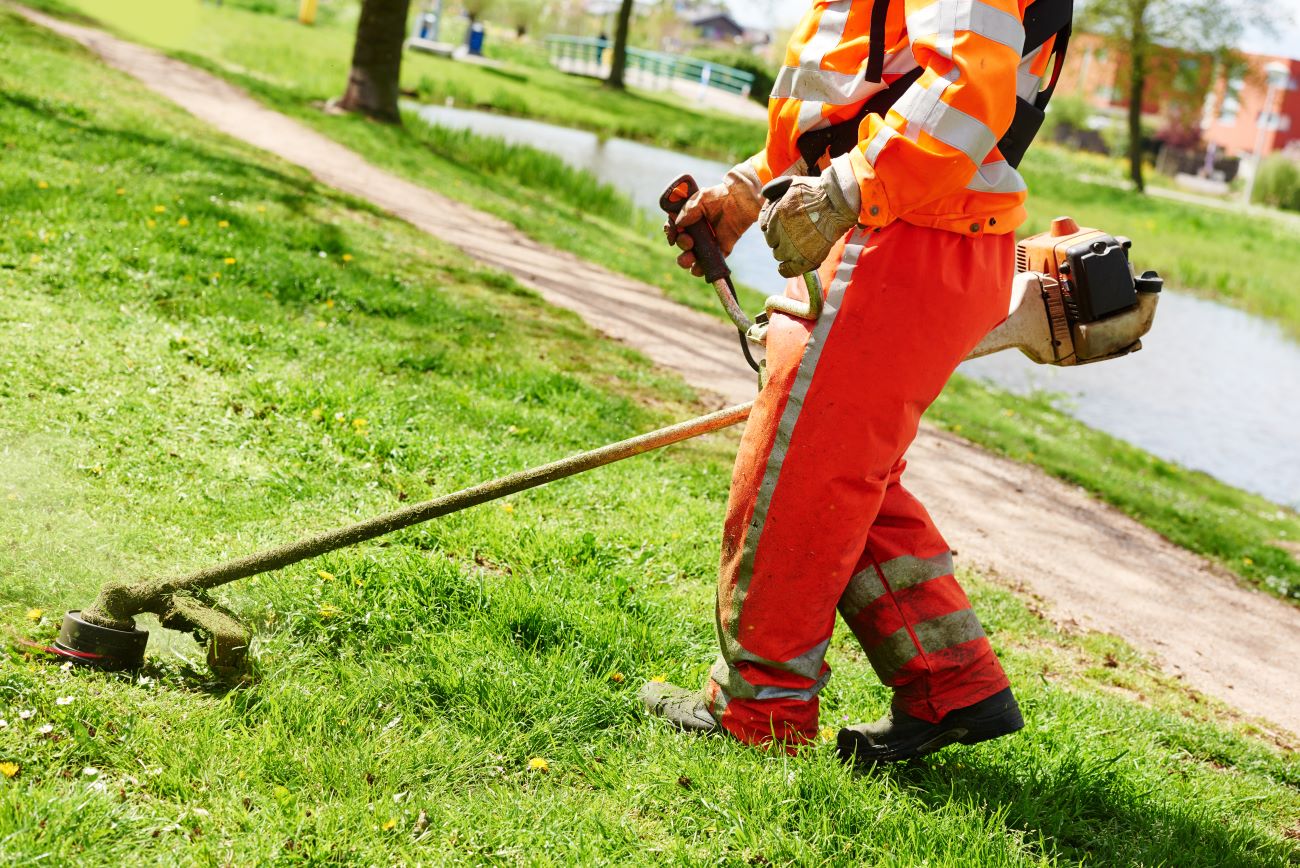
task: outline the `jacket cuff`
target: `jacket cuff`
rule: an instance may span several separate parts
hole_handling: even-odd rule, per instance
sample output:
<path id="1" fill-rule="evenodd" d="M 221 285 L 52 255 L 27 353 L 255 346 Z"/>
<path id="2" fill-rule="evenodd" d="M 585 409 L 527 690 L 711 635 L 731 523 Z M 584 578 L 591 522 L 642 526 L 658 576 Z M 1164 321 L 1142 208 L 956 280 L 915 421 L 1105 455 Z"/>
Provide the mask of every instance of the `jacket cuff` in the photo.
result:
<path id="1" fill-rule="evenodd" d="M 859 148 L 854 149 L 832 160 L 831 168 L 844 187 L 852 187 L 857 198 L 860 225 L 870 228 L 881 228 L 893 222 L 897 216 L 889 204 L 883 184 L 877 176 L 874 168 Z"/>

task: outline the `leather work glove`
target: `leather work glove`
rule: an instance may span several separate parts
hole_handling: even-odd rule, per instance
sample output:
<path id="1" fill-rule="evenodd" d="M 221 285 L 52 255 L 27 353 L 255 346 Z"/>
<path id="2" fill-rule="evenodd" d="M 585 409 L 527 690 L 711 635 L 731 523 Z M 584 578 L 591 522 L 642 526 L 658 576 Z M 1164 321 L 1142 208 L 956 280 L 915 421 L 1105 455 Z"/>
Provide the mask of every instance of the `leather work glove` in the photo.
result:
<path id="1" fill-rule="evenodd" d="M 687 201 L 676 217 L 669 217 L 663 226 L 669 245 L 675 244 L 684 251 L 676 258 L 680 268 L 689 269 L 696 276 L 703 276 L 703 271 L 697 263 L 692 249 L 694 241 L 682 229 L 702 219 L 706 220 L 712 225 L 723 256 L 729 255 L 740 237 L 758 218 L 763 201 L 761 193 L 762 184 L 754 168 L 747 162 L 742 162 L 728 171 L 720 184 L 701 189 Z"/>
<path id="2" fill-rule="evenodd" d="M 761 216 L 761 229 L 778 262 L 780 275 L 787 277 L 795 277 L 819 267 L 835 243 L 858 222 L 861 196 L 850 166 L 837 158 L 819 177 L 796 176 L 782 198 L 764 205 Z"/>

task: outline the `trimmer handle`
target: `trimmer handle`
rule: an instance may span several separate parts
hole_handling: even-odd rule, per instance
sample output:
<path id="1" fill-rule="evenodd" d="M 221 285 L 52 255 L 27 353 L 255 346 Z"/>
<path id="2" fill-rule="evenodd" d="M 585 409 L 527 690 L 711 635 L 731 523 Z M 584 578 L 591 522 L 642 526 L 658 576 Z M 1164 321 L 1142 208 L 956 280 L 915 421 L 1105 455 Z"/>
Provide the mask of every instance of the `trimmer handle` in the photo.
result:
<path id="1" fill-rule="evenodd" d="M 692 250 L 704 273 L 705 280 L 711 283 L 729 278 L 731 273 L 712 227 L 707 220 L 700 220 L 681 229 L 693 240 Z M 671 218 L 675 218 L 680 212 L 688 199 L 698 191 L 698 185 L 691 175 L 685 173 L 670 184 L 660 198 L 660 206 Z"/>

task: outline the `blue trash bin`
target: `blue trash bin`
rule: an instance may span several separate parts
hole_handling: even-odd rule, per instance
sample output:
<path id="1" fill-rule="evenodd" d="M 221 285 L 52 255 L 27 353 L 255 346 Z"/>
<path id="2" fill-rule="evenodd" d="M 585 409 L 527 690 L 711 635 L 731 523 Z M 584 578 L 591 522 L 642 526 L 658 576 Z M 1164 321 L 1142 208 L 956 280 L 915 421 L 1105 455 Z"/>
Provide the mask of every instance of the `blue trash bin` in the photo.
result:
<path id="1" fill-rule="evenodd" d="M 485 33 L 485 29 L 482 23 L 476 22 L 469 28 L 467 44 L 469 55 L 482 56 Z"/>

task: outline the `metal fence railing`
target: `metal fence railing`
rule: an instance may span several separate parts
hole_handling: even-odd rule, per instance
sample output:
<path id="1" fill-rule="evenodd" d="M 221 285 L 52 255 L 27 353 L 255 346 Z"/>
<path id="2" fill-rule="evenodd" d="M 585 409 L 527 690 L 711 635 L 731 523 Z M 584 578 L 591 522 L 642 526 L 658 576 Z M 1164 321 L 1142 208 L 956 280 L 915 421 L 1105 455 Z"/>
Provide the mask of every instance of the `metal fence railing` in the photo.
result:
<path id="1" fill-rule="evenodd" d="M 628 47 L 627 51 L 626 72 L 628 82 L 643 87 L 666 87 L 674 80 L 697 82 L 701 85 L 746 97 L 750 94 L 755 76 L 744 70 L 691 57 Z M 603 77 L 607 75 L 613 51 L 610 39 L 553 35 L 545 38 L 552 65 L 566 72 L 575 72 Z"/>

